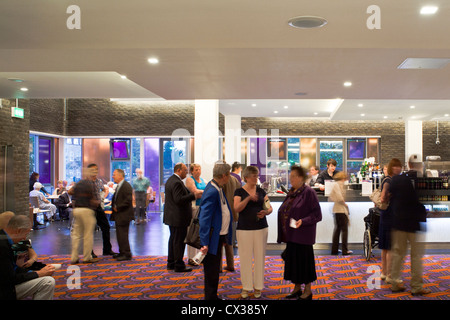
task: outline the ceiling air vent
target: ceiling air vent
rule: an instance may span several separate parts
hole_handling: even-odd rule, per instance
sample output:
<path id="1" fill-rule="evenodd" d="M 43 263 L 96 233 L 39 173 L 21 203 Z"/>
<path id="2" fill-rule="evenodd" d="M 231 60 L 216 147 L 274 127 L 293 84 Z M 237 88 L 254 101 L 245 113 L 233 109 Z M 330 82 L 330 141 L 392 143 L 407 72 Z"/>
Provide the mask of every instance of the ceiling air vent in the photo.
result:
<path id="1" fill-rule="evenodd" d="M 445 67 L 450 61 L 450 59 L 444 58 L 408 58 L 402 62 L 398 67 L 398 69 L 439 69 Z"/>

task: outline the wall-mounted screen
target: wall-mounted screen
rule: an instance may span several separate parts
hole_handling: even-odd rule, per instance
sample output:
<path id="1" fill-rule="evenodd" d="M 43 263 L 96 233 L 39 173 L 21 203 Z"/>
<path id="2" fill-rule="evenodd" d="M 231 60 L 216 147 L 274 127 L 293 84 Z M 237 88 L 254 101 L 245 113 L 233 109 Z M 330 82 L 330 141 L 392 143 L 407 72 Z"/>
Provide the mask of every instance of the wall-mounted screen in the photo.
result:
<path id="1" fill-rule="evenodd" d="M 128 140 L 111 140 L 110 145 L 111 143 L 111 160 L 129 160 L 130 156 L 128 144 Z"/>
<path id="2" fill-rule="evenodd" d="M 349 139 L 347 142 L 347 159 L 350 160 L 361 160 L 365 158 L 366 141 L 365 140 L 361 140 Z"/>

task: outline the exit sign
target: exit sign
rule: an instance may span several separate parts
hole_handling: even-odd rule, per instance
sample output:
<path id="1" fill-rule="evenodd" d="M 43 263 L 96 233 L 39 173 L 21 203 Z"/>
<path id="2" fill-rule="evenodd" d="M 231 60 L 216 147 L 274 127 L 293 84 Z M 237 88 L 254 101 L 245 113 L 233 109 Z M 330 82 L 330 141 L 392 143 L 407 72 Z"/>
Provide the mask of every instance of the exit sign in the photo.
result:
<path id="1" fill-rule="evenodd" d="M 11 110 L 11 116 L 17 118 L 24 119 L 24 109 L 15 107 L 12 107 Z"/>

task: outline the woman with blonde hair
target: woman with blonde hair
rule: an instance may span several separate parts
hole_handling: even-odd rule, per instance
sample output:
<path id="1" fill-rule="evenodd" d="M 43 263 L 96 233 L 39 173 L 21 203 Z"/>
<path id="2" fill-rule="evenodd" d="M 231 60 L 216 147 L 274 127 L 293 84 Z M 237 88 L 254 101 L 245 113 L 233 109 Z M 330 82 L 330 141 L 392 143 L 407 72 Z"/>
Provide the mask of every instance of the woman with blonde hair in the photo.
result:
<path id="1" fill-rule="evenodd" d="M 259 170 L 254 166 L 247 166 L 243 172 L 243 178 L 246 183 L 243 187 L 236 190 L 234 196 L 234 208 L 238 215 L 238 222 L 236 231 L 236 235 L 238 243 L 238 248 L 240 259 L 240 266 L 242 289 L 241 298 L 248 298 L 248 292 L 254 290 L 254 298 L 261 298 L 261 292 L 264 287 L 265 256 L 268 234 L 268 224 L 266 218 L 273 210 L 271 206 L 264 207 L 264 204 L 268 199 L 266 192 L 261 188 L 257 186 Z M 252 271 L 252 264 L 254 266 Z"/>
<path id="2" fill-rule="evenodd" d="M 348 250 L 348 237 L 349 215 L 349 211 L 348 206 L 345 201 L 346 197 L 346 189 L 345 182 L 347 179 L 346 173 L 342 172 L 338 172 L 333 178 L 336 182 L 330 194 L 330 200 L 334 202 L 333 212 L 335 219 L 335 227 L 333 233 L 331 255 L 338 255 L 339 239 L 342 232 L 342 255 L 349 255 L 354 252 Z"/>

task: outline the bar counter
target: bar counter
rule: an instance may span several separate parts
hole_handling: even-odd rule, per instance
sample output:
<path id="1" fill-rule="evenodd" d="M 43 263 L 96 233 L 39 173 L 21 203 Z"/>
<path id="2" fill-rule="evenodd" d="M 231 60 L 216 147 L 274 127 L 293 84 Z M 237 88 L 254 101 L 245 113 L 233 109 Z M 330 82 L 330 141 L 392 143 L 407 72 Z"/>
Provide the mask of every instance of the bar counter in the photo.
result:
<path id="1" fill-rule="evenodd" d="M 369 209 L 375 206 L 368 196 L 361 196 L 361 190 L 348 190 L 346 200 L 349 207 L 350 215 L 350 222 L 348 236 L 348 243 L 363 243 L 363 239 L 365 228 L 364 218 L 369 214 Z M 427 230 L 424 234 L 424 242 L 433 243 L 450 242 L 450 219 L 446 219 L 450 216 L 449 212 L 433 212 L 428 214 L 426 226 Z M 332 241 L 332 236 L 334 228 L 334 217 L 332 210 L 334 203 L 329 201 L 328 197 L 323 195 L 324 194 L 318 191 L 318 196 L 322 212 L 322 221 L 317 224 L 316 244 L 330 244 Z M 273 208 L 273 213 L 267 217 L 269 228 L 268 243 L 273 244 L 277 243 L 278 221 L 277 223 L 278 210 L 285 198 L 285 194 L 268 194 Z M 423 202 L 428 204 L 431 202 Z"/>

